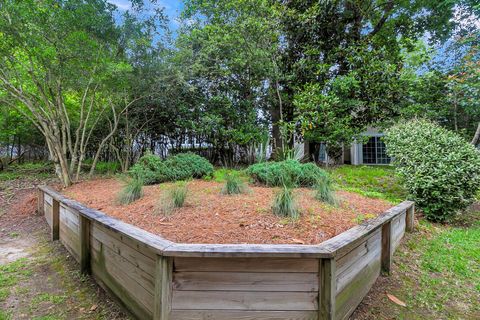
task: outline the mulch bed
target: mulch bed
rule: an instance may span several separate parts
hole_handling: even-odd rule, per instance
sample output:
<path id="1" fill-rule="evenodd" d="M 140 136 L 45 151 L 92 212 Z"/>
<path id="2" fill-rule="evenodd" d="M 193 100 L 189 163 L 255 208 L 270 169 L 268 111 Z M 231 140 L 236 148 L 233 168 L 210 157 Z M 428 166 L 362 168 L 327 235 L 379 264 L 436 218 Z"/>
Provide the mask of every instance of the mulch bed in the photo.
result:
<path id="1" fill-rule="evenodd" d="M 272 213 L 271 207 L 276 189 L 258 186 L 250 186 L 247 194 L 229 196 L 221 194 L 222 183 L 198 180 L 188 182 L 188 192 L 185 206 L 167 215 L 161 214 L 159 208 L 163 194 L 172 184 L 164 184 L 144 187 L 144 197 L 128 205 L 121 205 L 115 200 L 122 187 L 122 182 L 112 179 L 102 179 L 85 181 L 74 185 L 62 191 L 65 195 L 116 218 L 173 241 L 187 243 L 213 243 L 298 244 L 317 244 L 337 235 L 363 221 L 377 216 L 392 206 L 386 201 L 368 198 L 354 193 L 343 191 L 336 192 L 341 204 L 336 208 L 314 199 L 314 191 L 305 187 L 294 190 L 301 215 L 299 219 L 293 220 L 276 216 Z"/>

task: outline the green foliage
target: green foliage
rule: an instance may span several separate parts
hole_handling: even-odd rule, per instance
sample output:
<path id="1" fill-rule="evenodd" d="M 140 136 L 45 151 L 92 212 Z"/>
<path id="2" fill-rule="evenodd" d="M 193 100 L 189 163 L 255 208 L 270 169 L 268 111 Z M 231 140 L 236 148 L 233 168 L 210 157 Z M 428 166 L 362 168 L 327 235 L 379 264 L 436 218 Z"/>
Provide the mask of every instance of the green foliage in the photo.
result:
<path id="1" fill-rule="evenodd" d="M 245 193 L 246 189 L 246 187 L 244 183 L 238 175 L 234 173 L 227 173 L 225 177 L 225 183 L 222 189 L 222 193 L 227 195 L 240 194 Z"/>
<path id="2" fill-rule="evenodd" d="M 183 207 L 187 196 L 188 190 L 186 181 L 179 181 L 174 184 L 165 194 L 162 198 L 160 204 L 160 209 L 163 214 L 169 214 L 175 209 Z"/>
<path id="3" fill-rule="evenodd" d="M 123 205 L 129 204 L 139 199 L 143 196 L 143 181 L 139 179 L 131 179 L 123 188 L 120 192 L 118 196 L 118 202 Z"/>
<path id="4" fill-rule="evenodd" d="M 455 216 L 458 211 L 464 209 L 473 202 L 480 187 L 480 154 L 473 145 L 466 142 L 462 137 L 435 124 L 424 120 L 414 120 L 409 122 L 401 123 L 388 130 L 385 139 L 388 153 L 393 157 L 396 169 L 411 197 L 423 211 L 427 218 L 434 221 L 446 221 Z"/>
<path id="5" fill-rule="evenodd" d="M 405 190 L 399 182 L 394 173 L 394 166 L 363 166 L 343 165 L 328 169 L 330 175 L 334 184 L 339 188 L 343 190 L 357 193 L 367 197 L 384 199 L 393 203 L 399 203 L 405 199 L 407 195 Z"/>
<path id="6" fill-rule="evenodd" d="M 286 160 L 279 162 L 268 162 L 260 163 L 249 166 L 246 172 L 253 178 L 255 182 L 265 184 L 268 186 L 281 186 L 285 185 L 294 186 L 314 186 L 319 178 L 328 174 L 325 171 L 321 169 L 313 163 L 307 163 L 303 164 L 295 160 Z"/>
<path id="7" fill-rule="evenodd" d="M 332 183 L 330 178 L 327 174 L 323 176 L 319 177 L 316 184 L 315 185 L 315 198 L 320 201 L 325 202 L 329 204 L 334 206 L 338 205 L 338 201 L 332 189 Z"/>
<path id="8" fill-rule="evenodd" d="M 130 170 L 130 174 L 134 177 L 142 180 L 146 184 L 151 184 L 195 178 L 200 178 L 212 174 L 214 170 L 213 166 L 203 157 L 190 153 L 182 153 L 172 156 L 171 156 L 164 160 L 157 156 L 147 152 Z"/>
<path id="9" fill-rule="evenodd" d="M 274 214 L 280 216 L 285 217 L 289 217 L 295 219 L 299 218 L 299 213 L 296 202 L 294 194 L 292 188 L 284 185 L 275 195 L 274 202 L 273 200 L 272 210 Z"/>

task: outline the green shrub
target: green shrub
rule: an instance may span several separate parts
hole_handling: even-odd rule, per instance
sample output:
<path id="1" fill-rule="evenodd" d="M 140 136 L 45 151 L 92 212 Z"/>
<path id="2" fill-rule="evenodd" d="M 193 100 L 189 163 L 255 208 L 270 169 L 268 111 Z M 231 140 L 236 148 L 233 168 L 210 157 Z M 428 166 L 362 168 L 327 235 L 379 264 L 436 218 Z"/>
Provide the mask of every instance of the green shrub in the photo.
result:
<path id="1" fill-rule="evenodd" d="M 292 186 L 314 186 L 319 178 L 328 174 L 313 163 L 307 163 L 303 164 L 295 160 L 286 160 L 279 162 L 267 162 L 255 164 L 248 167 L 247 172 L 255 181 L 270 186 L 281 186 L 285 185 Z"/>
<path id="2" fill-rule="evenodd" d="M 131 179 L 123 188 L 120 192 L 118 196 L 118 202 L 123 205 L 125 205 L 133 202 L 139 199 L 143 196 L 143 183 L 141 180 L 137 179 Z"/>
<path id="3" fill-rule="evenodd" d="M 188 190 L 187 187 L 187 183 L 183 181 L 174 184 L 167 192 L 161 201 L 160 206 L 162 213 L 167 214 L 171 213 L 174 209 L 183 207 L 185 202 Z"/>
<path id="4" fill-rule="evenodd" d="M 414 120 L 409 122 L 401 123 L 388 130 L 385 139 L 388 154 L 394 158 L 394 162 L 397 171 L 411 197 L 423 211 L 428 219 L 441 222 L 449 220 L 460 210 L 464 209 L 473 201 L 480 187 L 480 153 L 470 144 L 465 141 L 462 137 L 435 124 L 424 120 Z"/>
<path id="5" fill-rule="evenodd" d="M 245 192 L 246 191 L 246 187 L 244 183 L 238 175 L 233 173 L 227 173 L 225 176 L 225 183 L 222 189 L 222 193 L 225 194 L 229 195 L 236 194 L 241 194 Z"/>
<path id="6" fill-rule="evenodd" d="M 315 186 L 315 198 L 318 200 L 335 206 L 339 204 L 332 189 L 332 183 L 330 177 L 326 175 L 319 178 Z"/>
<path id="7" fill-rule="evenodd" d="M 200 178 L 213 173 L 213 166 L 204 158 L 192 153 L 183 153 L 168 157 L 167 159 L 163 160 L 159 157 L 148 152 L 143 156 L 139 160 L 131 169 L 130 173 L 132 176 L 143 180 L 145 184 L 151 184 L 195 178 Z"/>
<path id="8" fill-rule="evenodd" d="M 299 214 L 293 191 L 293 189 L 287 186 L 283 186 L 280 191 L 276 193 L 272 206 L 272 210 L 275 215 L 297 219 L 299 216 Z"/>
<path id="9" fill-rule="evenodd" d="M 117 162 L 108 162 L 100 161 L 96 164 L 95 171 L 96 173 L 103 174 L 113 174 L 121 171 L 120 164 Z"/>

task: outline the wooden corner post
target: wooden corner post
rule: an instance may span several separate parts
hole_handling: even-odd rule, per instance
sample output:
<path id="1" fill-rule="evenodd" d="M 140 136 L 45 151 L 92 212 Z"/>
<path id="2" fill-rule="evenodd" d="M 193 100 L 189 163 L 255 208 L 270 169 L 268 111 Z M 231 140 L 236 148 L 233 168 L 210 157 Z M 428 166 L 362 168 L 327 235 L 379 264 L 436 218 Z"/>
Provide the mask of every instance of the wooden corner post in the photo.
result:
<path id="1" fill-rule="evenodd" d="M 79 214 L 79 221 L 80 243 L 80 270 L 82 274 L 89 274 L 91 270 L 91 266 L 90 241 L 90 227 L 91 223 L 89 219 L 83 215 Z"/>
<path id="2" fill-rule="evenodd" d="M 43 190 L 39 189 L 37 191 L 37 214 L 40 215 L 44 215 L 44 194 Z"/>
<path id="3" fill-rule="evenodd" d="M 57 240 L 59 240 L 59 229 L 60 209 L 60 204 L 58 200 L 52 199 L 52 220 L 51 239 L 52 241 Z"/>
<path id="4" fill-rule="evenodd" d="M 155 270 L 155 274 L 154 309 L 154 313 L 153 320 L 165 320 L 169 319 L 169 317 L 171 306 L 172 286 L 173 266 L 173 258 L 157 255 Z"/>
<path id="5" fill-rule="evenodd" d="M 406 210 L 406 231 L 409 232 L 413 232 L 414 228 L 414 220 L 415 204 L 412 204 L 411 207 Z"/>
<path id="6" fill-rule="evenodd" d="M 318 320 L 331 320 L 335 319 L 335 310 L 336 288 L 336 262 L 334 258 L 328 258 L 324 259 L 319 259 L 319 304 L 318 309 L 319 307 Z"/>
<path id="7" fill-rule="evenodd" d="M 392 261 L 392 240 L 391 242 L 392 229 L 391 220 L 382 225 L 381 252 L 381 266 L 382 272 L 386 274 L 390 274 Z"/>

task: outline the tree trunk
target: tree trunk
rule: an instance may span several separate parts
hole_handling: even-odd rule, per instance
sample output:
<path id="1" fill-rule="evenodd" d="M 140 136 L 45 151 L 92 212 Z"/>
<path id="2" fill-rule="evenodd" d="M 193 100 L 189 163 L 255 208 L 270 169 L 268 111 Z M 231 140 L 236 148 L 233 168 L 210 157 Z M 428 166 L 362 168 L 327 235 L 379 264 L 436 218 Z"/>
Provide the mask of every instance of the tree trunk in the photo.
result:
<path id="1" fill-rule="evenodd" d="M 480 139 L 480 122 L 479 122 L 474 136 L 471 142 L 475 147 L 478 143 L 479 145 Z"/>

